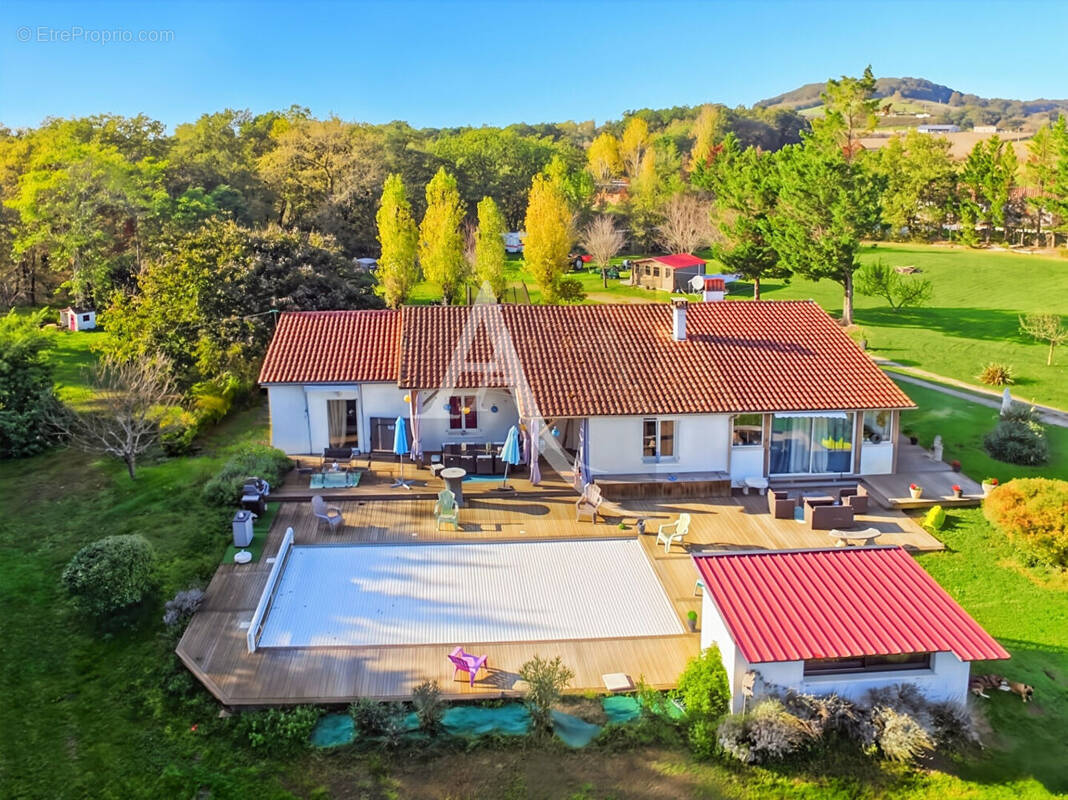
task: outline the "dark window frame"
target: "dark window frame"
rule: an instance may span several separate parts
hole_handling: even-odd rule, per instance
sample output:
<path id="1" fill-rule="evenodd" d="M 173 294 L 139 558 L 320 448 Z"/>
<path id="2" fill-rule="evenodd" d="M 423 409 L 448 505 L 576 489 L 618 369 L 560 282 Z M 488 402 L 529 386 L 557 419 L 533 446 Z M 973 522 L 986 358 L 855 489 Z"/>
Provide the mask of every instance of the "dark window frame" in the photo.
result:
<path id="1" fill-rule="evenodd" d="M 932 668 L 932 652 L 916 653 L 860 656 L 854 657 L 804 660 L 803 674 L 807 677 L 825 675 L 856 674 L 875 672 L 928 670 Z"/>

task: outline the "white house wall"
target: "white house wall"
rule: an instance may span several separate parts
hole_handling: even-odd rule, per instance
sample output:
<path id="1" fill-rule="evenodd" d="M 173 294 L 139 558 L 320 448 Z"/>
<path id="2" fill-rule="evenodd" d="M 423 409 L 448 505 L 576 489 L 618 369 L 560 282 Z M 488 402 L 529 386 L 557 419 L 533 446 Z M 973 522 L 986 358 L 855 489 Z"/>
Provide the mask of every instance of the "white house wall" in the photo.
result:
<path id="1" fill-rule="evenodd" d="M 894 448 L 892 442 L 885 442 L 874 444 L 864 441 L 861 445 L 860 458 L 860 473 L 866 475 L 872 475 L 889 474 L 893 472 L 893 462 Z"/>
<path id="2" fill-rule="evenodd" d="M 289 454 L 312 453 L 309 432 L 304 387 L 300 385 L 272 385 L 267 388 L 271 423 L 271 445 Z"/>
<path id="3" fill-rule="evenodd" d="M 765 475 L 764 460 L 765 451 L 762 446 L 732 446 L 730 461 L 730 474 L 732 481 L 737 484 L 747 477 L 760 477 Z"/>
<path id="4" fill-rule="evenodd" d="M 714 644 L 718 646 L 731 689 L 732 701 L 732 714 L 742 711 L 742 694 L 737 690 L 748 667 L 747 663 L 738 650 L 714 602 L 708 592 L 703 592 L 702 609 L 700 624 L 701 650 L 706 650 Z"/>
<path id="5" fill-rule="evenodd" d="M 642 434 L 643 416 L 623 416 L 615 417 L 597 416 L 589 418 L 590 454 L 590 467 L 593 474 L 667 473 L 727 470 L 730 417 L 726 415 L 666 415 L 659 418 L 676 420 L 675 445 L 677 459 L 658 462 L 648 462 L 642 459 Z"/>

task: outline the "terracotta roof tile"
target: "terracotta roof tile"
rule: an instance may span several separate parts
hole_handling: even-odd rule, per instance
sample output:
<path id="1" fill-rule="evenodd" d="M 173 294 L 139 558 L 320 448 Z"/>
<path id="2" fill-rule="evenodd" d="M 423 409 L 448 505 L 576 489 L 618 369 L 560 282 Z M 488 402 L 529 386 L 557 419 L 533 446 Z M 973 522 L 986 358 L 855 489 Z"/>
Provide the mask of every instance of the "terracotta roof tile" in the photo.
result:
<path id="1" fill-rule="evenodd" d="M 355 382 L 395 382 L 397 378 L 398 346 L 401 312 L 389 310 L 357 310 L 347 311 L 288 312 L 281 314 L 259 376 L 259 383 L 332 383 Z"/>
<path id="2" fill-rule="evenodd" d="M 332 312 L 356 317 L 329 318 L 317 313 L 284 315 L 261 374 L 261 382 L 396 380 L 402 388 L 508 387 L 516 391 L 522 413 L 547 417 L 909 408 L 913 403 L 818 306 L 811 302 L 744 302 L 689 303 L 686 341 L 672 340 L 672 308 L 666 304 L 630 304 L 587 306 L 541 306 L 407 307 L 401 312 Z M 390 340 L 399 351 L 389 358 Z"/>
<path id="3" fill-rule="evenodd" d="M 967 614 L 907 552 L 899 547 L 719 554 L 693 557 L 703 582 L 745 659 L 751 663 L 791 661 L 810 659 L 950 651 L 964 661 L 1009 658 L 1009 654 Z"/>

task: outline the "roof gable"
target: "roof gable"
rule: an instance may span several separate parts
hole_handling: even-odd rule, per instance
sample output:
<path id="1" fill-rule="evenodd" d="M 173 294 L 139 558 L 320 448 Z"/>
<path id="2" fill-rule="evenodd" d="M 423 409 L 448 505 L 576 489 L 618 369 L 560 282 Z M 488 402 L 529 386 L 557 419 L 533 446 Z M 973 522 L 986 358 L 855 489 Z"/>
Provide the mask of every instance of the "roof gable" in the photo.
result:
<path id="1" fill-rule="evenodd" d="M 694 556 L 695 564 L 734 641 L 749 663 L 907 653 L 951 651 L 963 660 L 1004 659 L 1010 655 L 966 613 L 902 547 L 877 547 L 821 550 L 735 553 Z"/>

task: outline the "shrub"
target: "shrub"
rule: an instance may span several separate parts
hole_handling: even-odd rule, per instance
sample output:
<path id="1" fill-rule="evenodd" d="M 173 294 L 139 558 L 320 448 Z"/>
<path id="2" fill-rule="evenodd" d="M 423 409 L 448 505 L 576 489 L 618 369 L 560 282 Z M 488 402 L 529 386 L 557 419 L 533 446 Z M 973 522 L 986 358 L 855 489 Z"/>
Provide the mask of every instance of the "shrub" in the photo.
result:
<path id="1" fill-rule="evenodd" d="M 190 411 L 179 406 L 167 406 L 159 410 L 158 418 L 160 427 L 160 444 L 166 455 L 175 456 L 188 453 L 199 429 L 197 417 Z"/>
<path id="2" fill-rule="evenodd" d="M 930 530 L 941 530 L 945 523 L 946 519 L 946 511 L 939 505 L 935 505 L 926 513 L 922 522 L 923 527 Z"/>
<path id="3" fill-rule="evenodd" d="M 436 681 L 425 681 L 414 688 L 413 692 L 412 701 L 421 729 L 430 732 L 437 731 L 440 727 L 445 711 L 445 701 L 442 699 L 440 689 Z"/>
<path id="4" fill-rule="evenodd" d="M 348 711 L 354 722 L 356 728 L 360 733 L 371 736 L 384 733 L 390 726 L 390 718 L 391 710 L 388 705 L 368 698 L 360 698 L 349 705 Z"/>
<path id="5" fill-rule="evenodd" d="M 902 762 L 908 762 L 920 757 L 934 749 L 934 743 L 931 737 L 921 724 L 909 713 L 885 706 L 875 706 L 872 711 L 872 717 L 875 728 L 876 744 L 885 757 L 891 760 Z"/>
<path id="6" fill-rule="evenodd" d="M 813 695 L 801 693 L 791 689 L 775 695 L 781 700 L 785 709 L 807 723 L 814 735 L 821 736 L 834 733 L 867 747 L 874 742 L 874 732 L 867 711 L 851 701 L 836 694 L 826 695 Z"/>
<path id="7" fill-rule="evenodd" d="M 698 756 L 706 757 L 712 754 L 716 738 L 716 730 L 719 720 L 728 712 L 730 705 L 730 692 L 728 678 L 717 646 L 713 645 L 698 656 L 690 660 L 679 679 L 677 692 L 685 708 L 686 716 L 684 722 L 692 751 Z"/>
<path id="8" fill-rule="evenodd" d="M 57 431 L 50 421 L 60 406 L 54 391 L 53 366 L 47 352 L 54 346 L 56 338 L 40 328 L 49 311 L 43 309 L 32 315 L 17 314 L 13 309 L 0 317 L 0 459 L 17 458 L 35 454 L 49 447 L 56 439 Z"/>
<path id="9" fill-rule="evenodd" d="M 204 592 L 196 587 L 188 590 L 178 592 L 173 599 L 166 602 L 163 623 L 169 627 L 176 626 L 191 617 L 198 609 L 204 598 Z"/>
<path id="10" fill-rule="evenodd" d="M 538 655 L 522 665 L 519 671 L 520 678 L 528 684 L 524 701 L 531 715 L 534 729 L 548 730 L 551 723 L 551 708 L 559 701 L 563 691 L 574 677 L 574 673 L 563 664 L 559 656 L 555 657 L 551 660 L 543 659 Z"/>
<path id="11" fill-rule="evenodd" d="M 984 437 L 984 448 L 991 457 L 1004 462 L 1023 465 L 1036 465 L 1045 463 L 1048 459 L 1048 446 L 1043 427 L 1038 422 L 1023 422 L 1003 418 L 994 429 Z"/>
<path id="12" fill-rule="evenodd" d="M 1003 363 L 995 362 L 991 362 L 986 365 L 977 377 L 980 382 L 986 385 L 1001 387 L 1013 383 L 1013 370 L 1011 366 Z"/>
<path id="13" fill-rule="evenodd" d="M 1018 547 L 1041 562 L 1062 567 L 1068 566 L 1068 482 L 1042 478 L 1029 478 L 1009 481 L 993 490 L 983 503 L 983 513 L 989 521 Z"/>
<path id="14" fill-rule="evenodd" d="M 153 549 L 147 540 L 137 534 L 106 537 L 88 544 L 76 553 L 67 565 L 62 575 L 62 581 L 78 606 L 94 616 L 103 617 L 115 611 L 140 602 L 152 587 L 155 558 Z"/>
<path id="15" fill-rule="evenodd" d="M 975 717 L 965 704 L 949 702 L 941 702 L 930 705 L 930 713 L 935 741 L 941 746 L 956 750 L 960 750 L 968 746 L 981 744 L 978 726 Z"/>
<path id="16" fill-rule="evenodd" d="M 263 749 L 276 754 L 281 754 L 308 747 L 310 743 L 310 735 L 320 716 L 319 710 L 312 706 L 299 706 L 291 709 L 272 709 L 243 715 L 242 723 L 250 744 L 254 748 Z"/>
<path id="17" fill-rule="evenodd" d="M 585 299 L 586 295 L 581 281 L 575 278 L 560 278 L 556 283 L 553 294 L 556 300 L 562 303 L 580 303 Z"/>
<path id="18" fill-rule="evenodd" d="M 800 719 L 787 711 L 778 699 L 772 698 L 762 701 L 748 714 L 726 716 L 717 728 L 717 742 L 725 753 L 744 763 L 762 763 L 783 758 L 797 752 L 816 738 L 811 728 Z"/>
<path id="19" fill-rule="evenodd" d="M 203 496 L 206 502 L 213 505 L 232 505 L 238 501 L 244 479 L 250 476 L 255 476 L 265 479 L 273 486 L 278 485 L 293 465 L 289 458 L 280 450 L 261 444 L 245 445 L 229 459 L 215 477 L 208 481 L 203 490 Z"/>

